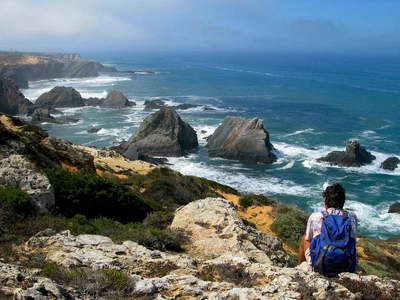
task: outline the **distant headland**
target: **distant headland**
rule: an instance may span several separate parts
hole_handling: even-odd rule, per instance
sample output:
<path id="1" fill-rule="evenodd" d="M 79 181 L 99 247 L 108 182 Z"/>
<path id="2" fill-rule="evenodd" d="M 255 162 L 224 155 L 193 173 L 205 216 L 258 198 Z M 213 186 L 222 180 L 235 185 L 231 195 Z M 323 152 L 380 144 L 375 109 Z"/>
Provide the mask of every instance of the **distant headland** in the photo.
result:
<path id="1" fill-rule="evenodd" d="M 95 77 L 99 76 L 99 72 L 119 72 L 114 68 L 107 67 L 96 61 L 83 59 L 79 54 L 47 53 L 18 52 L 14 51 L 0 51 L 0 76 L 8 77 L 14 80 L 20 88 L 29 88 L 28 82 L 38 80 L 60 78 L 74 78 Z"/>

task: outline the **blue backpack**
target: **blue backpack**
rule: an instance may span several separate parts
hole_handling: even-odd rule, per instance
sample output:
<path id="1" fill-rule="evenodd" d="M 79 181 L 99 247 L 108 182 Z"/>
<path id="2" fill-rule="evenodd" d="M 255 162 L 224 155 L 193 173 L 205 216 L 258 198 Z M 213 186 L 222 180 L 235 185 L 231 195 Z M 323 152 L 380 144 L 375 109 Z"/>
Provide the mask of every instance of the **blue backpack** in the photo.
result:
<path id="1" fill-rule="evenodd" d="M 357 263 L 356 254 L 356 242 L 355 238 L 351 237 L 352 217 L 348 211 L 346 216 L 329 214 L 325 211 L 323 211 L 323 220 L 321 230 L 321 234 L 313 238 L 310 244 L 310 253 L 314 270 L 327 277 L 335 277 L 342 272 L 355 272 Z"/>

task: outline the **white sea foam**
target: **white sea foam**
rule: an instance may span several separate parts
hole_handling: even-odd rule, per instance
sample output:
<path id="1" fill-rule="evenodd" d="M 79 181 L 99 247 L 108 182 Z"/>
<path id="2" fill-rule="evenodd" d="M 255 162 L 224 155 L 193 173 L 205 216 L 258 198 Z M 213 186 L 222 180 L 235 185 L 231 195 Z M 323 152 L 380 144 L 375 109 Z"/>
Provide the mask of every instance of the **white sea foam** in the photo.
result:
<path id="1" fill-rule="evenodd" d="M 351 210 L 355 212 L 358 218 L 358 224 L 360 229 L 367 230 L 370 236 L 376 238 L 382 238 L 388 234 L 398 236 L 400 236 L 400 214 L 391 214 L 387 213 L 388 209 L 388 205 L 381 205 L 375 206 L 364 204 L 360 202 L 356 201 L 347 200 L 344 208 Z"/>

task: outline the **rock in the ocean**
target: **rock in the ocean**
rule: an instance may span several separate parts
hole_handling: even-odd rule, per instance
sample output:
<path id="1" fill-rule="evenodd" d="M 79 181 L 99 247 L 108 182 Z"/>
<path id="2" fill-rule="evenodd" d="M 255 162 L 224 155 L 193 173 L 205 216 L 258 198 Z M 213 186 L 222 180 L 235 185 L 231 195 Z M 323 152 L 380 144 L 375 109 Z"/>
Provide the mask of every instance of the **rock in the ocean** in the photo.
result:
<path id="1" fill-rule="evenodd" d="M 125 95 L 121 92 L 116 90 L 112 90 L 107 96 L 107 97 L 100 102 L 100 107 L 105 108 L 114 108 L 114 109 L 130 107 L 136 105 L 134 102 L 129 101 Z"/>
<path id="2" fill-rule="evenodd" d="M 376 157 L 369 152 L 365 150 L 365 148 L 359 144 L 359 142 L 355 140 L 348 140 L 346 144 L 346 151 L 334 151 L 330 153 L 324 157 L 317 159 L 317 162 L 326 162 L 333 166 L 348 167 L 360 167 L 368 163 L 371 163 Z"/>
<path id="3" fill-rule="evenodd" d="M 388 213 L 396 213 L 400 214 L 400 202 L 397 202 L 393 204 L 389 207 Z"/>
<path id="4" fill-rule="evenodd" d="M 208 150 L 208 154 L 213 157 L 218 157 L 246 162 L 263 163 L 272 163 L 278 159 L 271 151 L 273 147 L 269 139 L 269 133 L 265 129 L 261 120 L 257 118 L 249 119 L 238 117 L 228 116 L 209 138 L 206 147 Z"/>
<path id="5" fill-rule="evenodd" d="M 43 94 L 36 100 L 35 104 L 36 106 L 45 108 L 48 107 L 79 107 L 86 106 L 79 92 L 71 87 L 57 86 L 50 91 Z"/>
<path id="6" fill-rule="evenodd" d="M 127 143 L 125 152 L 132 144 L 136 146 L 138 153 L 148 156 L 154 156 L 175 157 L 185 155 L 185 151 L 194 149 L 198 147 L 197 135 L 195 131 L 188 123 L 183 121 L 177 113 L 172 108 L 162 108 L 157 112 L 146 117 L 136 132 L 135 132 Z"/>
<path id="7" fill-rule="evenodd" d="M 389 157 L 382 163 L 380 167 L 383 169 L 393 171 L 397 168 L 399 163 L 400 163 L 400 159 L 396 157 Z"/>

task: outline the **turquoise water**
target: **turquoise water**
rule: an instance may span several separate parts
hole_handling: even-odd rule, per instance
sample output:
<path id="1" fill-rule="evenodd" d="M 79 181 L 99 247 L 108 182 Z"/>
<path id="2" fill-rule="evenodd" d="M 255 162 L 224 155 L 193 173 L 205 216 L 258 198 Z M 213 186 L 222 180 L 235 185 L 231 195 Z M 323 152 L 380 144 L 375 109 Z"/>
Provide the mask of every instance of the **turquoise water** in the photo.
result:
<path id="1" fill-rule="evenodd" d="M 113 110 L 90 107 L 63 110 L 66 116 L 81 119 L 78 124 L 64 125 L 42 124 L 50 134 L 78 144 L 108 147 L 119 141 L 129 139 L 149 112 L 143 110 L 145 100 L 162 99 L 171 104 L 188 103 L 211 106 L 215 110 L 192 109 L 178 112 L 183 120 L 188 122 L 197 131 L 200 147 L 184 158 L 170 158 L 171 167 L 184 174 L 202 176 L 231 186 L 242 192 L 262 193 L 290 204 L 295 204 L 307 212 L 311 212 L 313 206 L 322 204 L 321 193 L 326 185 L 341 181 L 347 191 L 346 207 L 355 211 L 359 218 L 359 232 L 374 238 L 386 238 L 400 235 L 400 215 L 387 214 L 388 207 L 400 199 L 400 170 L 386 171 L 380 169 L 380 164 L 390 156 L 400 157 L 400 114 L 399 110 L 400 92 L 400 57 L 382 57 L 264 54 L 255 53 L 223 54 L 148 53 L 102 54 L 87 53 L 81 55 L 87 59 L 93 59 L 121 70 L 151 71 L 155 74 L 132 74 L 128 73 L 104 74 L 97 78 L 73 79 L 32 82 L 29 89 L 21 91 L 32 101 L 56 85 L 73 86 L 85 97 L 105 97 L 111 89 L 121 90 L 129 99 L 138 103 L 134 108 Z M 247 164 L 215 158 L 209 158 L 204 148 L 205 140 L 228 115 L 262 119 L 278 158 L 278 162 L 271 165 L 257 164 Z M 356 139 L 377 158 L 372 164 L 359 168 L 339 168 L 316 163 L 316 159 L 334 150 L 344 151 L 347 139 Z M 93 126 L 103 128 L 98 134 L 88 134 L 87 130 Z"/>

